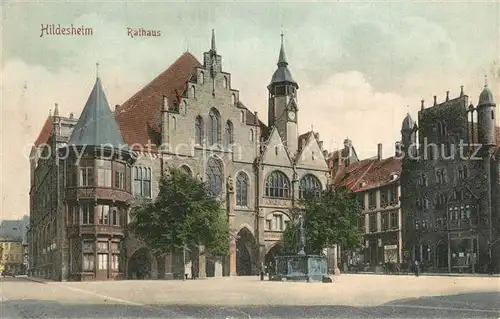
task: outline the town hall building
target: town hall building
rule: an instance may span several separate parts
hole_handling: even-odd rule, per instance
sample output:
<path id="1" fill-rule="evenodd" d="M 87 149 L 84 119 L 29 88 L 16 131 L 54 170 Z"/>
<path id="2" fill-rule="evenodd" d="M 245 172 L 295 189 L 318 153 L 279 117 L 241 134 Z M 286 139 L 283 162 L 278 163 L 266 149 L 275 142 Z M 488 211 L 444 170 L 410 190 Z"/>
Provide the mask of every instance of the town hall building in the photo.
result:
<path id="1" fill-rule="evenodd" d="M 216 48 L 215 34 L 212 30 L 211 47 L 203 56 L 202 64 L 188 51 L 124 103 L 116 106 L 112 114 L 99 77 L 79 119 L 60 116 L 58 107 L 48 119 L 34 146 L 31 159 L 30 224 L 29 234 L 32 275 L 59 280 L 103 280 L 127 278 L 178 278 L 186 273 L 200 277 L 256 274 L 260 265 L 271 261 L 279 250 L 283 232 L 297 210 L 297 200 L 308 190 L 325 189 L 329 179 L 329 169 L 325 158 L 327 154 L 318 133 L 311 131 L 299 135 L 300 107 L 298 96 L 299 87 L 290 70 L 282 38 L 277 67 L 268 85 L 268 125 L 239 100 L 239 91 L 232 86 L 231 74 L 223 69 L 222 58 Z M 224 258 L 214 258 L 201 247 L 189 247 L 188 266 L 184 268 L 183 252 L 173 252 L 167 256 L 154 256 L 147 246 L 135 237 L 127 227 L 131 204 L 144 199 L 156 199 L 160 178 L 170 167 L 179 168 L 194 177 L 205 182 L 216 196 L 224 200 L 224 208 L 232 234 L 229 255 Z M 67 159 L 39 157 L 48 145 L 71 154 Z M 106 156 L 112 151 L 120 156 Z M 77 154 L 84 156 L 76 161 Z"/>

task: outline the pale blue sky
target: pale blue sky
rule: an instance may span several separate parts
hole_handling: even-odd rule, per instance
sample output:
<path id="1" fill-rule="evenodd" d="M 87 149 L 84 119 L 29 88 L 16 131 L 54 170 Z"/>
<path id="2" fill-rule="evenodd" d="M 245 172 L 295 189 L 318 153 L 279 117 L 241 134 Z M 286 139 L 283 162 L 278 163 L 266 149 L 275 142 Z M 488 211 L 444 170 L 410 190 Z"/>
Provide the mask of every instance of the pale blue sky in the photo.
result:
<path id="1" fill-rule="evenodd" d="M 404 114 L 409 110 L 415 118 L 422 98 L 430 104 L 435 93 L 442 102 L 448 89 L 452 98 L 458 94 L 462 84 L 474 104 L 484 83 L 484 75 L 492 70 L 492 62 L 499 59 L 500 7 L 497 1 L 476 3 L 430 2 L 421 3 L 381 1 L 377 2 L 283 3 L 247 3 L 238 2 L 200 3 L 130 2 L 108 1 L 90 3 L 8 3 L 3 5 L 2 62 L 3 99 L 2 114 L 2 212 L 5 218 L 22 215 L 28 211 L 29 165 L 22 152 L 36 138 L 49 111 L 57 101 L 62 113 L 80 112 L 94 82 L 95 62 L 100 62 L 100 74 L 111 105 L 120 104 L 167 67 L 188 48 L 199 60 L 209 47 L 211 28 L 216 30 L 217 48 L 223 59 L 223 68 L 232 74 L 233 86 L 239 90 L 242 101 L 263 116 L 267 114 L 266 87 L 276 66 L 282 24 L 290 68 L 299 85 L 299 124 L 302 132 L 312 127 L 321 133 L 326 148 L 335 149 L 349 135 L 362 158 L 375 155 L 377 143 L 383 143 L 385 156 L 392 155 Z M 92 27 L 95 35 L 89 37 L 65 36 L 40 37 L 40 25 L 48 23 Z M 132 39 L 127 37 L 127 27 L 161 30 L 161 37 Z M 498 87 L 491 75 L 490 84 L 498 97 Z"/>

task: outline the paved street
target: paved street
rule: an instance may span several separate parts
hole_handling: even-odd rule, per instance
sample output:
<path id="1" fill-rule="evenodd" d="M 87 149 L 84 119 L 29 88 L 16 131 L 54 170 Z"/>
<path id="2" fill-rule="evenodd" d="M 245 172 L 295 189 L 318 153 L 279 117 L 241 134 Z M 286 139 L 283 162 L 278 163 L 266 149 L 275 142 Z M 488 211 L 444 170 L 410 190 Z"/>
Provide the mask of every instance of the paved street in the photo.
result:
<path id="1" fill-rule="evenodd" d="M 427 277 L 364 275 L 341 275 L 331 284 L 284 283 L 280 282 L 261 282 L 255 277 L 243 277 L 185 281 L 135 281 L 72 283 L 37 283 L 24 278 L 5 278 L 0 284 L 1 309 L 0 318 L 24 318 L 314 318 L 382 318 L 498 318 L 500 314 L 500 304 L 498 292 L 500 287 L 500 277 Z"/>

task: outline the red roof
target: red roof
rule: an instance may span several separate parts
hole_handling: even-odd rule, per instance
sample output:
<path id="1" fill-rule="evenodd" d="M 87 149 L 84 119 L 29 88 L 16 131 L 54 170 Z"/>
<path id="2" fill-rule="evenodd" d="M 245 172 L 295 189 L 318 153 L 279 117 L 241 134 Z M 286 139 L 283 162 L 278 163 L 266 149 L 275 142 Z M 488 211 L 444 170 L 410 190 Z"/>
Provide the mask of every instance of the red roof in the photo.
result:
<path id="1" fill-rule="evenodd" d="M 347 186 L 351 191 L 356 192 L 379 187 L 389 184 L 399 179 L 402 169 L 402 159 L 394 157 L 390 157 L 385 159 L 379 160 L 376 158 L 367 159 L 347 165 L 348 166 L 342 165 L 333 171 L 332 183 L 336 186 Z M 394 174 L 398 175 L 396 179 L 392 178 Z"/>
<path id="2" fill-rule="evenodd" d="M 187 51 L 181 56 L 169 67 L 133 96 L 122 105 L 118 107 L 115 113 L 115 117 L 120 128 L 122 136 L 125 142 L 131 146 L 134 144 L 147 145 L 154 144 L 157 139 L 154 135 L 160 132 L 161 111 L 163 103 L 163 96 L 166 96 L 169 106 L 173 106 L 173 101 L 178 100 L 180 95 L 184 92 L 187 82 L 196 68 L 201 66 L 197 59 Z M 156 147 L 152 145 L 153 150 Z"/>
<path id="3" fill-rule="evenodd" d="M 34 146 L 37 147 L 48 142 L 50 136 L 51 136 L 53 129 L 53 125 L 52 116 L 48 116 L 42 128 L 42 129 L 34 143 Z"/>

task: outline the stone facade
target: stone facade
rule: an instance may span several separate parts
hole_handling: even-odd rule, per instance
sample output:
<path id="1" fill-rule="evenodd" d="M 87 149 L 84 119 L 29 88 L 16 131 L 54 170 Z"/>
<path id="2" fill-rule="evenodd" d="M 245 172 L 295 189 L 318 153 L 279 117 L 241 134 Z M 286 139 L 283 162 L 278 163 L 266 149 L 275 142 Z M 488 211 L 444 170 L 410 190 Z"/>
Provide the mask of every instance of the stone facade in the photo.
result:
<path id="1" fill-rule="evenodd" d="M 204 53 L 202 65 L 190 53 L 185 53 L 165 71 L 124 103 L 115 107 L 115 118 L 125 142 L 134 152 L 135 159 L 130 176 L 126 180 L 136 200 L 154 200 L 159 190 L 159 180 L 169 167 L 181 168 L 194 177 L 206 182 L 215 195 L 225 200 L 224 207 L 233 236 L 230 242 L 230 255 L 224 258 L 214 258 L 201 247 L 189 247 L 187 252 L 173 252 L 167 256 L 153 256 L 150 250 L 127 230 L 128 215 L 123 216 L 123 240 L 120 271 L 124 278 L 179 278 L 185 275 L 196 277 L 256 274 L 261 264 L 272 259 L 277 252 L 282 235 L 297 200 L 304 189 L 325 188 L 328 182 L 329 171 L 319 134 L 311 131 L 298 136 L 299 109 L 297 95 L 298 85 L 291 76 L 282 43 L 277 69 L 268 87 L 269 93 L 270 125 L 266 125 L 239 100 L 239 92 L 231 86 L 231 74 L 223 70 L 221 56 L 216 52 L 214 33 L 210 50 Z M 61 179 L 54 164 L 54 159 L 43 160 L 33 157 L 32 164 L 31 214 L 32 218 L 30 254 L 34 262 L 32 269 L 34 275 L 61 280 L 71 279 L 69 258 L 76 250 L 69 242 L 64 216 L 66 196 L 56 197 L 56 181 Z M 55 115 L 50 117 L 32 152 L 37 153 L 43 143 L 54 143 L 54 139 L 67 141 L 76 120 L 57 116 L 58 125 L 54 124 Z M 116 277 L 93 275 L 91 280 L 112 279 Z M 39 207 L 37 202 L 43 198 L 49 206 Z M 50 180 L 43 180 L 43 176 L 50 176 Z M 47 216 L 41 211 L 51 211 Z"/>
<path id="2" fill-rule="evenodd" d="M 462 92 L 458 98 L 450 99 L 447 92 L 445 101 L 438 104 L 434 96 L 434 105 L 428 108 L 424 108 L 424 100 L 418 115 L 418 127 L 408 114 L 403 122 L 402 131 L 403 170 L 401 176 L 401 203 L 404 216 L 405 231 L 404 235 L 405 257 L 407 261 L 419 260 L 426 271 L 466 272 L 486 271 L 492 262 L 497 272 L 499 259 L 498 248 L 490 244 L 499 236 L 497 203 L 500 197 L 498 178 L 500 171 L 497 163 L 498 131 L 495 127 L 495 105 L 490 90 L 485 87 L 477 107 L 469 103 L 469 97 Z"/>

